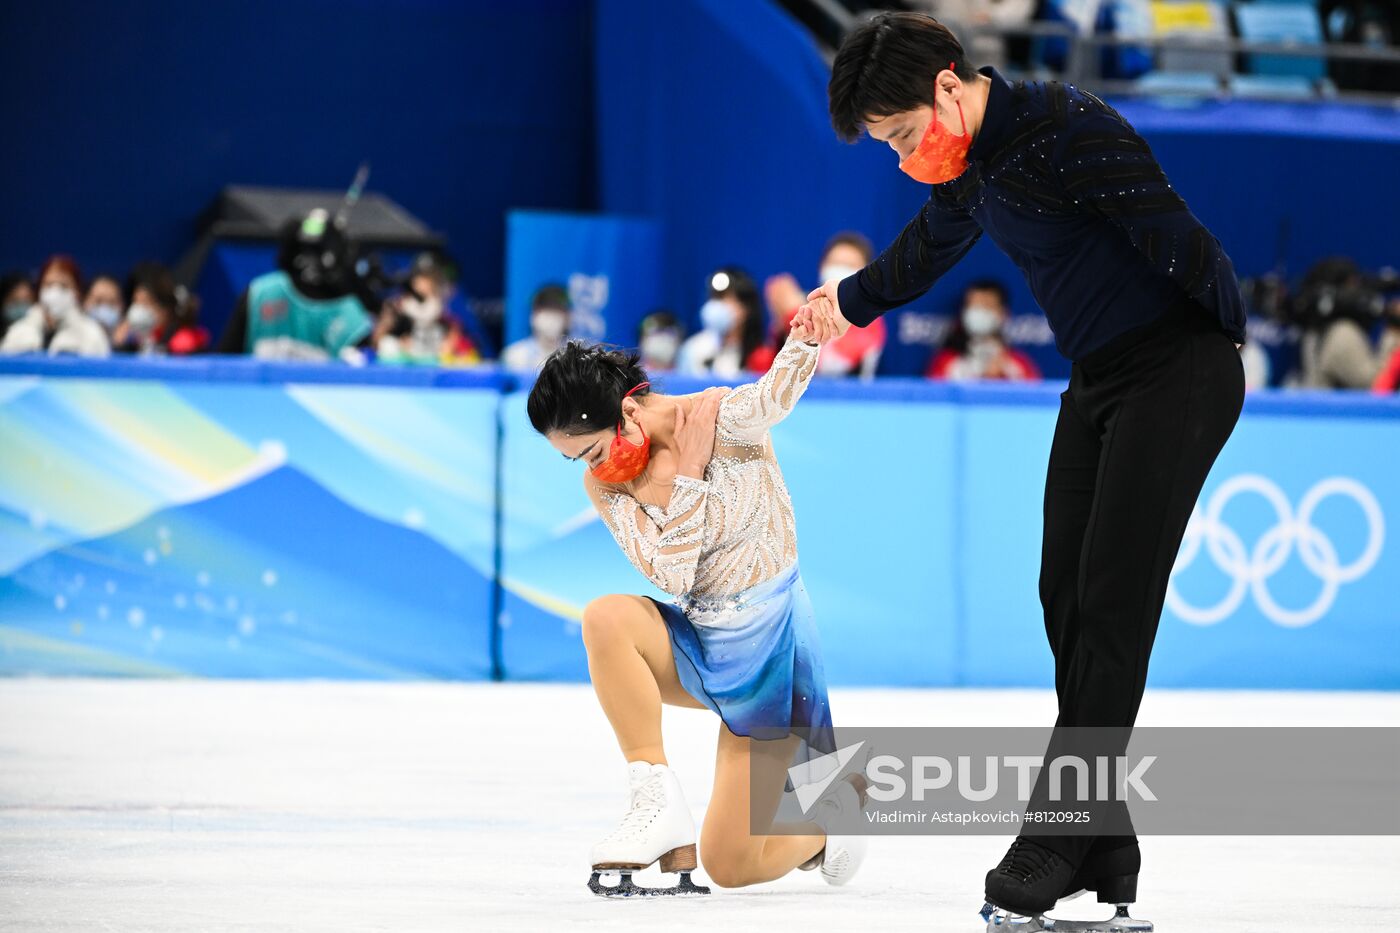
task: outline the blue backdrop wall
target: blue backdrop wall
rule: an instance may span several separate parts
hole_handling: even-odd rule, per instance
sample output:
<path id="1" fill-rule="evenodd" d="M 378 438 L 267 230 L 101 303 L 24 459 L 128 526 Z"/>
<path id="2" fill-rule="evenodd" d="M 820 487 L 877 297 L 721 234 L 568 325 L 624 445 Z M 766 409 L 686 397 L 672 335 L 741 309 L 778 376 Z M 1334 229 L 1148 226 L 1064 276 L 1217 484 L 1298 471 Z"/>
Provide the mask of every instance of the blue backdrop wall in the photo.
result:
<path id="1" fill-rule="evenodd" d="M 444 232 L 462 261 L 465 290 L 476 296 L 501 296 L 507 209 L 600 210 L 655 220 L 663 242 L 661 299 L 694 321 L 708 271 L 735 261 L 761 277 L 788 270 L 812 285 L 820 247 L 835 230 L 853 227 L 886 244 L 918 208 L 925 190 L 898 172 L 893 154 L 878 142 L 844 146 L 831 133 L 826 110 L 827 67 L 809 34 L 767 0 L 358 0 L 132 1 L 117 5 L 54 0 L 42 4 L 0 3 L 0 34 L 14 38 L 0 62 L 0 107 L 12 129 L 0 151 L 0 267 L 35 266 L 49 251 L 71 251 L 91 270 L 121 270 L 142 257 L 174 261 L 193 238 L 195 219 L 225 183 L 342 188 L 362 157 L 375 164 L 372 184 Z M 1141 100 L 1117 103 L 1151 142 L 1174 183 L 1227 247 L 1243 276 L 1268 271 L 1281 257 L 1293 275 L 1324 254 L 1348 253 L 1369 267 L 1400 262 L 1391 228 L 1400 206 L 1400 114 L 1392 109 L 1238 101 L 1184 109 Z M 922 300 L 894 315 L 884 369 L 895 374 L 920 371 L 961 288 L 974 277 L 995 276 L 1012 285 L 1013 308 L 1026 314 L 1018 339 L 1050 340 L 1016 268 L 985 241 Z M 1065 369 L 1047 352 L 1052 373 Z"/>
<path id="2" fill-rule="evenodd" d="M 1 4 L 0 109 L 9 128 L 0 155 L 0 267 L 35 266 L 50 252 L 73 252 L 89 271 L 123 271 L 140 259 L 176 260 L 193 241 L 196 219 L 225 184 L 345 188 L 362 158 L 373 164 L 371 188 L 384 192 L 448 237 L 462 263 L 465 288 L 471 295 L 500 295 L 504 255 L 504 212 L 513 207 L 586 209 L 592 206 L 590 0 L 242 0 L 132 0 L 118 4 L 48 0 Z"/>

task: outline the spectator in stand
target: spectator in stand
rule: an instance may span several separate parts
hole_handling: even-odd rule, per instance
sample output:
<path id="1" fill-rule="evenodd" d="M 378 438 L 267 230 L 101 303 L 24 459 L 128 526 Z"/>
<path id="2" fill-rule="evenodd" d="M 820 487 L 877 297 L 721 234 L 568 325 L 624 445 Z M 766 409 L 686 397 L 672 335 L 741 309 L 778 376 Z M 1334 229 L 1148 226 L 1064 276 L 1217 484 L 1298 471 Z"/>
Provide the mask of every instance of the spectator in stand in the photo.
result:
<path id="1" fill-rule="evenodd" d="M 970 284 L 964 292 L 961 311 L 958 319 L 950 328 L 943 347 L 935 354 L 926 371 L 926 377 L 937 380 L 962 381 L 979 379 L 1030 380 L 1040 379 L 1040 371 L 1026 354 L 1009 346 L 1004 337 L 1004 328 L 1009 315 L 1009 298 L 1005 287 L 995 280 L 982 280 Z"/>
<path id="2" fill-rule="evenodd" d="M 3 312 L 0 316 L 0 344 L 11 325 L 25 316 L 36 301 L 36 294 L 32 283 L 27 274 L 21 271 L 11 271 L 0 278 L 0 308 Z"/>
<path id="3" fill-rule="evenodd" d="M 725 378 L 737 377 L 741 371 L 764 373 L 770 366 L 777 352 L 767 340 L 764 311 L 757 284 L 749 274 L 739 267 L 727 266 L 714 272 L 709 279 L 709 297 L 700 310 L 702 330 L 688 338 L 682 345 L 678 355 L 677 368 L 682 373 L 694 375 L 715 375 Z"/>
<path id="4" fill-rule="evenodd" d="M 818 373 L 831 376 L 856 375 L 873 378 L 887 338 L 886 326 L 883 318 L 878 318 L 866 327 L 851 327 L 845 334 L 829 343 L 822 349 L 818 362 Z M 818 267 L 819 285 L 834 278 L 843 279 L 860 271 L 874 258 L 874 247 L 867 238 L 856 232 L 844 231 L 833 236 L 824 249 Z M 769 308 L 775 319 L 776 345 L 780 348 L 786 340 L 792 317 L 800 306 L 806 302 L 806 292 L 791 274 L 785 273 L 771 277 L 764 285 Z"/>
<path id="5" fill-rule="evenodd" d="M 1396 346 L 1390 353 L 1372 385 L 1374 391 L 1384 393 L 1394 393 L 1400 390 L 1400 346 Z M 1392 297 L 1389 302 L 1387 316 L 1389 320 L 1400 322 L 1400 297 Z"/>
<path id="6" fill-rule="evenodd" d="M 1272 368 L 1268 354 L 1254 339 L 1238 347 L 1245 376 L 1245 385 L 1246 391 L 1252 391 L 1269 386 Z"/>
<path id="7" fill-rule="evenodd" d="M 1329 42 L 1359 43 L 1379 51 L 1387 51 L 1400 42 L 1400 5 L 1393 0 L 1322 0 L 1318 10 Z M 1400 65 L 1392 61 L 1374 61 L 1334 59 L 1329 62 L 1329 74 L 1340 88 L 1386 93 L 1400 93 Z"/>
<path id="8" fill-rule="evenodd" d="M 454 320 L 481 359 L 493 359 L 496 355 L 495 345 L 482 321 L 478 317 L 474 304 L 458 288 L 459 274 L 457 264 L 444 253 L 425 252 L 416 257 L 413 268 L 413 275 L 430 275 L 437 284 L 444 306 L 446 315 Z"/>
<path id="9" fill-rule="evenodd" d="M 354 364 L 364 363 L 363 347 L 369 347 L 375 325 L 358 294 L 362 284 L 355 271 L 356 247 L 342 223 L 335 222 L 326 210 L 314 208 L 302 221 L 290 220 L 281 233 L 277 270 L 255 278 L 240 299 L 219 344 L 220 353 L 248 353 L 264 359 L 339 360 Z"/>
<path id="10" fill-rule="evenodd" d="M 89 285 L 83 300 L 83 307 L 87 314 L 101 325 L 110 339 L 122 320 L 123 296 L 121 284 L 114 276 L 103 274 L 95 277 Z"/>
<path id="11" fill-rule="evenodd" d="M 81 307 L 82 277 L 76 262 L 68 256 L 54 255 L 46 261 L 40 272 L 38 302 L 9 327 L 0 346 L 0 354 L 15 354 L 47 351 L 50 355 L 69 354 L 92 357 L 104 357 L 110 354 L 109 340 L 101 325 L 87 315 Z"/>
<path id="12" fill-rule="evenodd" d="M 1400 347 L 1400 316 L 1389 315 L 1381 294 L 1366 285 L 1361 271 L 1354 261 L 1345 257 L 1330 257 L 1316 262 L 1303 279 L 1298 301 L 1304 332 L 1301 343 L 1302 385 L 1316 388 L 1366 389 L 1373 386 L 1393 352 Z M 1377 324 L 1384 322 L 1379 347 L 1373 346 L 1372 332 Z M 1390 309 L 1400 311 L 1400 307 L 1392 303 Z"/>
<path id="13" fill-rule="evenodd" d="M 131 303 L 124 318 L 113 334 L 113 347 L 120 352 L 147 355 L 188 355 L 207 351 L 210 344 L 210 334 L 198 324 L 198 299 L 176 283 L 171 271 L 159 263 L 145 262 L 133 268 L 128 281 Z"/>
<path id="14" fill-rule="evenodd" d="M 640 365 L 646 372 L 665 372 L 674 370 L 684 332 L 682 325 L 675 315 L 665 310 L 657 310 L 646 316 L 639 325 L 638 344 L 641 357 Z"/>
<path id="15" fill-rule="evenodd" d="M 386 303 L 376 325 L 373 341 L 378 361 L 390 364 L 402 363 L 453 366 L 469 366 L 481 363 L 482 355 L 474 342 L 465 332 L 460 322 L 447 308 L 451 288 L 442 267 L 425 254 L 415 262 L 402 294 Z"/>
<path id="16" fill-rule="evenodd" d="M 911 0 L 910 7 L 930 14 L 948 25 L 958 36 L 969 37 L 966 49 L 969 58 L 981 65 L 991 65 L 1004 70 L 1007 64 L 1009 46 L 1018 60 L 1024 58 L 1030 42 L 1024 37 L 1014 37 L 1008 41 L 993 33 L 975 31 L 980 27 L 995 30 L 1027 25 L 1035 16 L 1039 0 Z"/>
<path id="17" fill-rule="evenodd" d="M 530 322 L 531 334 L 507 346 L 502 354 L 501 364 L 509 370 L 534 373 L 547 357 L 562 345 L 568 334 L 571 305 L 567 290 L 562 285 L 550 283 L 540 287 L 532 297 Z"/>

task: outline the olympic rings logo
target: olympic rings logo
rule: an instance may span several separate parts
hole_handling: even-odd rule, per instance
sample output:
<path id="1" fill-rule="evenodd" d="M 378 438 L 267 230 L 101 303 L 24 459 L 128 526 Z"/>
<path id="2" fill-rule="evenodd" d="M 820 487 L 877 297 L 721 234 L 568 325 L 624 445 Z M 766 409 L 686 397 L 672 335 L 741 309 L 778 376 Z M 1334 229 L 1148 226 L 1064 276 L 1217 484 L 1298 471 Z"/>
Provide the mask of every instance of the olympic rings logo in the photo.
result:
<path id="1" fill-rule="evenodd" d="M 1199 505 L 1193 508 L 1181 549 L 1171 571 L 1172 577 L 1189 567 L 1204 548 L 1215 565 L 1232 580 L 1229 591 L 1217 604 L 1202 608 L 1186 603 L 1169 579 L 1166 603 L 1185 622 L 1203 626 L 1215 624 L 1232 614 L 1250 593 L 1262 613 L 1273 622 L 1284 627 L 1304 627 L 1318 620 L 1331 608 L 1342 584 L 1357 580 L 1371 570 L 1379 558 L 1384 542 L 1384 517 L 1378 500 L 1366 486 L 1348 477 L 1329 477 L 1318 482 L 1304 494 L 1295 514 L 1282 490 L 1268 478 L 1253 473 L 1234 476 L 1215 490 L 1202 513 Z M 1335 496 L 1348 497 L 1362 509 L 1369 530 L 1363 552 L 1348 564 L 1341 563 L 1334 543 L 1310 522 L 1316 509 L 1325 499 Z M 1311 604 L 1297 610 L 1279 605 L 1268 589 L 1267 581 L 1287 563 L 1295 546 L 1302 564 L 1323 583 L 1320 591 Z M 1222 521 L 1222 512 L 1235 495 L 1254 494 L 1263 498 L 1275 512 L 1278 522 L 1261 536 L 1249 552 L 1238 534 Z"/>

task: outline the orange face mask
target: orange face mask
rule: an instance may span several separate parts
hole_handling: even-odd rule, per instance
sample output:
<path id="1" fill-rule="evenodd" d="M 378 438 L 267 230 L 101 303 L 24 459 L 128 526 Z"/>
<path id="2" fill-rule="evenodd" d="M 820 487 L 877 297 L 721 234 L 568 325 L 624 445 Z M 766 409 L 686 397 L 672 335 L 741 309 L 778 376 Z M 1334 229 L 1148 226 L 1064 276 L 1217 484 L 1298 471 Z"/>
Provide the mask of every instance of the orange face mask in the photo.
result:
<path id="1" fill-rule="evenodd" d="M 940 184 L 951 180 L 962 174 L 967 168 L 966 156 L 971 144 L 959 101 L 958 110 L 962 127 L 962 136 L 954 135 L 942 125 L 935 115 L 915 150 L 906 158 L 900 162 L 899 168 L 915 180 L 928 184 Z"/>
<path id="2" fill-rule="evenodd" d="M 621 420 L 617 426 L 617 433 L 610 446 L 608 457 L 591 469 L 592 475 L 600 481 L 610 483 L 623 483 L 635 478 L 644 470 L 649 460 L 650 438 L 642 431 L 642 444 L 634 444 L 621 436 Z M 629 390 L 624 396 L 624 399 L 640 389 L 649 386 L 649 382 L 643 382 Z"/>

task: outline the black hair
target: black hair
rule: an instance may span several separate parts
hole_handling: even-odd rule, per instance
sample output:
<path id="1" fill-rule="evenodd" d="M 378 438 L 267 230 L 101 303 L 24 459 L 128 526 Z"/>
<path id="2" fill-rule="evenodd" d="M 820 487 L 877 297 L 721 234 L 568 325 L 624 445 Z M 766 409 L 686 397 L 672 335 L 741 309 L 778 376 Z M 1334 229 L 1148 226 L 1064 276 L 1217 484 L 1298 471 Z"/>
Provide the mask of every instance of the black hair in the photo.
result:
<path id="1" fill-rule="evenodd" d="M 639 324 L 639 337 L 653 330 L 662 329 L 681 330 L 681 324 L 676 315 L 667 309 L 656 309 L 645 316 Z"/>
<path id="2" fill-rule="evenodd" d="M 711 275 L 709 294 L 710 298 L 732 297 L 746 309 L 741 332 L 741 366 L 746 366 L 748 358 L 753 351 L 767 342 L 767 331 L 765 307 L 757 283 L 747 271 L 737 266 L 724 266 Z M 716 289 L 713 284 L 714 280 L 721 273 L 728 277 L 728 285 L 723 289 Z"/>
<path id="3" fill-rule="evenodd" d="M 149 292 L 157 303 L 168 315 L 168 323 L 163 330 L 162 342 L 166 344 L 177 330 L 197 324 L 200 303 L 198 297 L 178 283 L 169 268 L 158 262 L 147 261 L 136 264 L 129 273 L 125 290 L 128 300 L 132 300 L 137 289 L 142 288 Z"/>
<path id="4" fill-rule="evenodd" d="M 978 279 L 967 284 L 963 291 L 963 300 L 965 301 L 968 294 L 974 291 L 990 291 L 996 293 L 1003 309 L 1009 314 L 1010 310 L 1010 297 L 1007 288 L 999 281 L 995 279 Z"/>
<path id="5" fill-rule="evenodd" d="M 629 390 L 649 379 L 639 364 L 640 356 L 636 351 L 598 344 L 589 345 L 577 340 L 571 340 L 547 357 L 528 396 L 527 411 L 532 427 L 543 436 L 556 431 L 568 434 L 582 434 L 602 430 L 610 430 L 622 420 L 622 399 Z M 631 397 L 640 398 L 650 394 L 650 387 L 634 391 Z"/>
<path id="6" fill-rule="evenodd" d="M 975 76 L 958 39 L 946 26 L 927 14 L 908 12 L 880 13 L 850 32 L 835 56 L 828 88 L 830 116 L 837 135 L 845 142 L 855 142 L 861 135 L 867 117 L 881 117 L 934 104 L 933 78 L 941 71 L 950 67 L 964 81 Z"/>
<path id="7" fill-rule="evenodd" d="M 1338 321 L 1349 320 L 1369 329 L 1383 313 L 1385 305 L 1380 291 L 1370 287 L 1360 267 L 1353 259 L 1343 256 L 1331 256 L 1319 260 L 1311 266 L 1303 278 L 1293 303 L 1297 321 L 1306 328 L 1318 328 L 1325 331 Z"/>
<path id="8" fill-rule="evenodd" d="M 28 285 L 31 291 L 37 294 L 37 287 L 29 275 L 25 271 L 14 270 L 6 273 L 0 277 L 0 303 L 9 298 L 12 293 L 22 285 Z"/>
<path id="9" fill-rule="evenodd" d="M 963 323 L 960 303 L 958 312 L 951 321 L 941 347 L 959 356 L 966 354 L 970 343 L 970 337 Z M 975 290 L 983 290 L 995 292 L 998 296 L 1004 311 L 1009 315 L 1009 293 L 1004 285 L 996 279 L 979 279 L 971 282 L 964 288 L 961 299 L 964 304 L 968 294 Z"/>
<path id="10" fill-rule="evenodd" d="M 178 313 L 180 303 L 177 294 L 177 287 L 174 277 L 167 268 L 157 262 L 142 262 L 133 267 L 128 277 L 126 291 L 127 295 L 133 295 L 138 288 L 143 288 L 149 292 L 160 307 L 173 317 Z"/>
<path id="11" fill-rule="evenodd" d="M 532 296 L 531 307 L 532 311 L 542 308 L 548 308 L 569 311 L 571 307 L 568 290 L 558 283 L 549 283 L 540 287 Z"/>
<path id="12" fill-rule="evenodd" d="M 32 293 L 37 293 L 37 288 L 28 274 L 22 271 L 17 270 L 6 273 L 0 277 L 0 303 L 6 302 L 19 286 L 28 285 Z M 5 315 L 0 314 L 0 338 L 6 333 L 11 323 Z"/>
<path id="13" fill-rule="evenodd" d="M 961 313 L 950 321 L 941 346 L 942 350 L 948 351 L 960 357 L 966 355 L 970 341 L 970 336 L 962 322 Z"/>
<path id="14" fill-rule="evenodd" d="M 405 279 L 410 279 L 417 276 L 427 276 L 444 285 L 451 285 L 456 283 L 459 273 L 458 265 L 444 250 L 438 249 L 422 252 L 415 257 Z"/>
<path id="15" fill-rule="evenodd" d="M 99 273 L 90 279 L 83 295 L 84 301 L 90 295 L 95 285 L 102 281 L 109 281 L 116 285 L 119 291 L 122 291 L 124 300 L 129 300 L 129 296 L 123 289 L 123 285 L 121 281 L 116 275 L 109 273 Z"/>
<path id="16" fill-rule="evenodd" d="M 841 245 L 850 245 L 861 252 L 867 265 L 872 261 L 875 255 L 874 247 L 871 241 L 861 233 L 854 231 L 840 231 L 831 237 L 826 244 L 820 257 L 824 262 L 832 250 Z"/>

